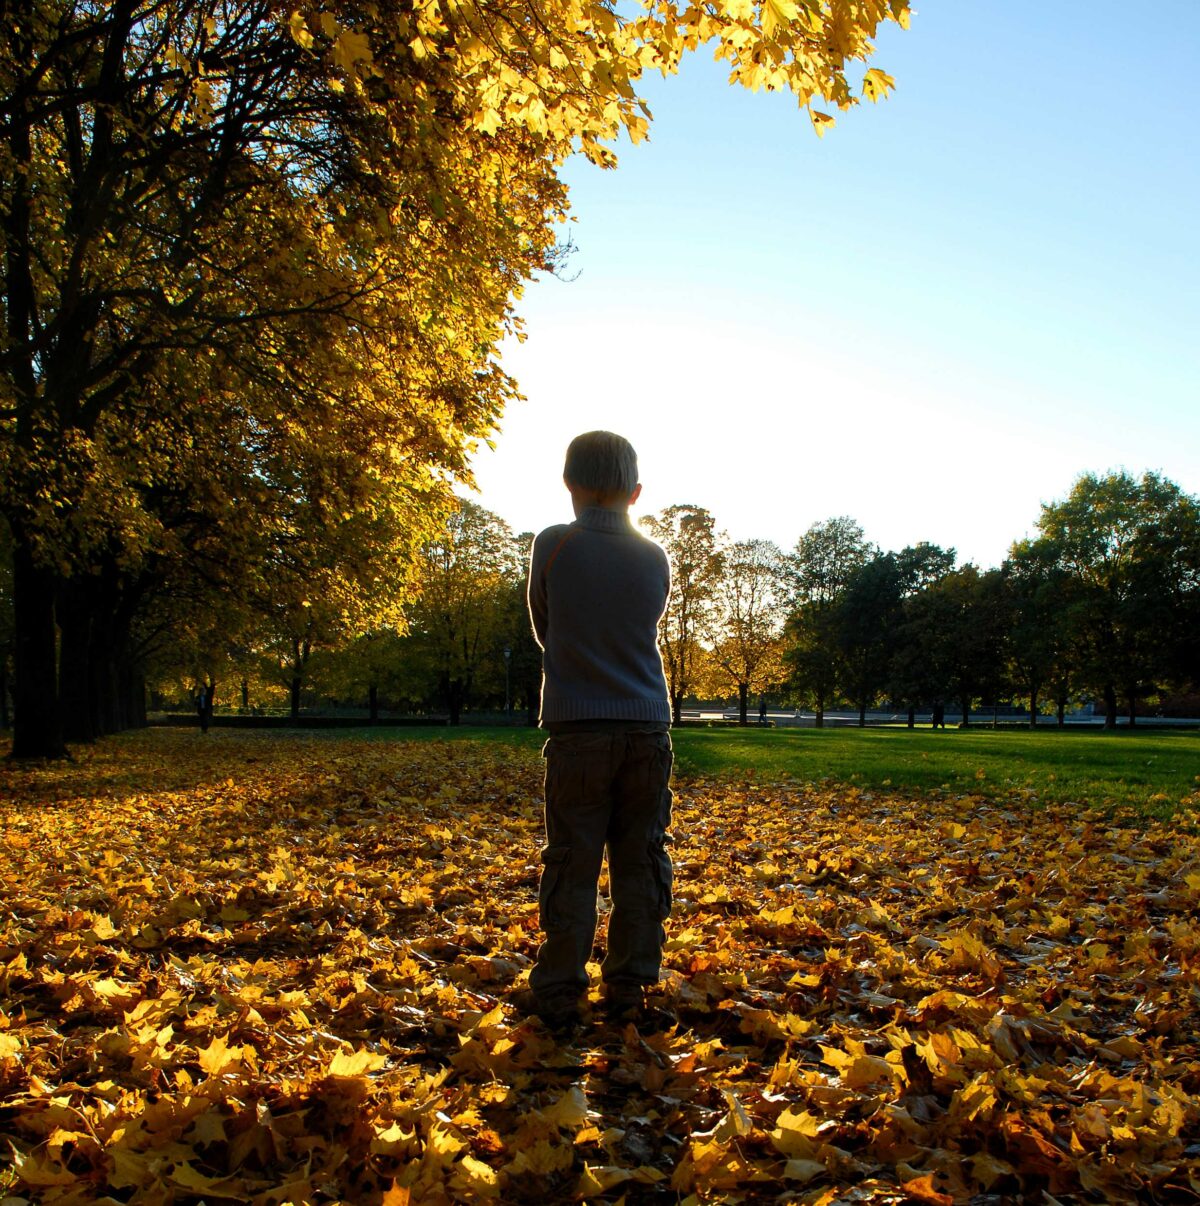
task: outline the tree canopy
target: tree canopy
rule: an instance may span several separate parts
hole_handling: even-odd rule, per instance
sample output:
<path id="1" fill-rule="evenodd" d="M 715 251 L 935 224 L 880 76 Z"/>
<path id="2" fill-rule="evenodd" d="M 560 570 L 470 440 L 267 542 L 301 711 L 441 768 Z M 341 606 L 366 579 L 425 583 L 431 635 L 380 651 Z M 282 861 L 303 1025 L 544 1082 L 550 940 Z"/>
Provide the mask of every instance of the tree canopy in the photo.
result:
<path id="1" fill-rule="evenodd" d="M 674 72 L 683 53 L 710 43 L 741 85 L 791 89 L 822 131 L 833 110 L 886 94 L 892 80 L 877 67 L 854 79 L 881 22 L 908 23 L 908 0 L 774 0 L 698 7 L 653 1 L 631 12 L 583 0 L 275 6 L 259 0 L 14 0 L 0 28 L 0 198 L 5 341 L 0 379 L 0 509 L 13 541 L 18 756 L 62 753 L 61 698 L 71 699 L 79 737 L 132 718 L 112 686 L 113 661 L 138 664 L 138 618 L 195 594 L 255 606 L 280 565 L 323 565 L 325 600 L 364 592 L 380 608 L 404 601 L 418 549 L 437 530 L 454 479 L 466 480 L 469 450 L 492 431 L 516 389 L 494 357 L 499 338 L 520 328 L 514 308 L 525 279 L 556 262 L 556 229 L 568 206 L 558 168 L 574 152 L 611 167 L 616 136 L 644 137 L 649 116 L 635 89 L 644 71 Z M 71 652 L 62 682 L 56 660 L 57 629 Z"/>

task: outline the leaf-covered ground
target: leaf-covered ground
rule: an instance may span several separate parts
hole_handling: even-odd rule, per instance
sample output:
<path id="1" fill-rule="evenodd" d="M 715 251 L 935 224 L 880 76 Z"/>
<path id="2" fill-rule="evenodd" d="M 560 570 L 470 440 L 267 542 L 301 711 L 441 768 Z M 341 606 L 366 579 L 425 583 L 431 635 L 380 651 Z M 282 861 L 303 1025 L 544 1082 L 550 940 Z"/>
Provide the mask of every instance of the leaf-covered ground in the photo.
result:
<path id="1" fill-rule="evenodd" d="M 454 742 L 387 743 L 158 731 L 103 743 L 70 766 L 0 770 L 4 851 L 0 865 L 0 1200 L 6 1203 L 381 1203 L 629 1201 L 833 1202 L 1194 1201 L 1200 1198 L 1200 853 L 1194 798 L 1169 822 L 998 804 L 969 796 L 911 796 L 686 778 L 676 781 L 676 904 L 658 1002 L 671 1024 L 657 1031 L 596 1021 L 561 1045 L 506 1002 L 536 952 L 540 763 L 525 750 Z"/>

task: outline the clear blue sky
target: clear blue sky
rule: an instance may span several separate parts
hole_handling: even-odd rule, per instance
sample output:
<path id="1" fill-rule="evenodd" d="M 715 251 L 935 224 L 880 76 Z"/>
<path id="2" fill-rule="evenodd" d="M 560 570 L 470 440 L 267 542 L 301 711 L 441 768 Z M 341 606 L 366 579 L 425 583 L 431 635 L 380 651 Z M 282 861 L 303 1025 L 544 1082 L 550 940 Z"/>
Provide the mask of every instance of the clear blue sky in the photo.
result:
<path id="1" fill-rule="evenodd" d="M 476 457 L 481 502 L 524 531 L 568 517 L 559 475 L 564 444 L 579 431 L 605 426 L 628 435 L 639 449 L 644 490 L 639 513 L 681 502 L 707 506 L 734 538 L 767 537 L 789 548 L 813 521 L 848 513 L 885 549 L 928 539 L 958 549 L 961 559 L 994 566 L 1037 519 L 1040 503 L 1063 497 L 1080 471 L 1158 469 L 1193 494 L 1200 493 L 1200 131 L 1200 0 L 1163 0 L 1151 6 L 1069 0 L 925 0 L 906 33 L 889 26 L 874 61 L 897 79 L 891 99 L 844 114 L 822 141 L 790 97 L 735 89 L 703 49 L 669 80 L 648 79 L 643 90 L 655 115 L 648 144 L 621 147 L 617 171 L 570 164 L 574 280 L 540 279 L 520 303 L 530 338 L 504 355 L 529 400 L 509 409 L 495 448 Z"/>

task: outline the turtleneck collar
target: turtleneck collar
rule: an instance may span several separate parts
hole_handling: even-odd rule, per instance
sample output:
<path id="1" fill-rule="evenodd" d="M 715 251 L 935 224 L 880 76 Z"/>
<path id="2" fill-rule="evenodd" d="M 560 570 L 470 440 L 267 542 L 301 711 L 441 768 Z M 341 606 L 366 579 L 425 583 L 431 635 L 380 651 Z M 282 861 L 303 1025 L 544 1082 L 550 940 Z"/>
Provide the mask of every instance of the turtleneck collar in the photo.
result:
<path id="1" fill-rule="evenodd" d="M 630 530 L 631 521 L 627 510 L 619 510 L 603 507 L 588 507 L 581 512 L 576 521 L 582 527 L 595 530 L 615 533 Z"/>

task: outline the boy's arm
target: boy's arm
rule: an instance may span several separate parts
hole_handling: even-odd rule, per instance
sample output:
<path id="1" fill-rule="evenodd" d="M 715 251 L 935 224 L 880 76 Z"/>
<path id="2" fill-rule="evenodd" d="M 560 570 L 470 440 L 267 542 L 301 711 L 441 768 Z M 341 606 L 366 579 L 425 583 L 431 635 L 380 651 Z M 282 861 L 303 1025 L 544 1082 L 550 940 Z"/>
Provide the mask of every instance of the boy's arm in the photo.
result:
<path id="1" fill-rule="evenodd" d="M 546 645 L 548 622 L 548 611 L 544 570 L 545 562 L 544 533 L 534 539 L 531 553 L 527 596 L 528 608 L 535 637 L 539 645 L 544 649 Z"/>

